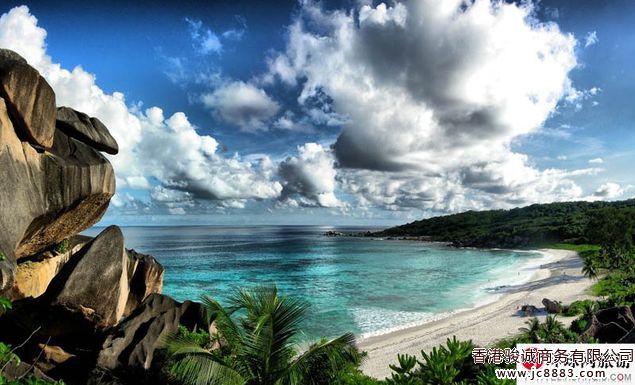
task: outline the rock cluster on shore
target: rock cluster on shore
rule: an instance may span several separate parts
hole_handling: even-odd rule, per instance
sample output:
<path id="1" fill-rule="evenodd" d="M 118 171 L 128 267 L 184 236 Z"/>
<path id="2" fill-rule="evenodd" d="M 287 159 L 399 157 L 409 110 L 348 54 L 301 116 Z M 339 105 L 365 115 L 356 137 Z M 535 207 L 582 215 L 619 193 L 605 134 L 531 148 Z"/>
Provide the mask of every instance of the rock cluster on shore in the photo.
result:
<path id="1" fill-rule="evenodd" d="M 108 378 L 110 383 L 131 384 L 154 383 L 155 350 L 161 346 L 162 337 L 177 330 L 180 324 L 191 328 L 204 326 L 199 305 L 191 302 L 179 303 L 161 293 L 164 268 L 152 257 L 125 248 L 123 234 L 117 226 L 108 227 L 93 239 L 78 234 L 98 222 L 105 212 L 115 191 L 115 176 L 111 164 L 101 152 L 117 155 L 118 145 L 104 124 L 97 119 L 67 107 L 56 108 L 55 94 L 45 79 L 18 54 L 10 50 L 0 49 L 0 165 L 4 179 L 0 185 L 0 294 L 14 301 L 13 309 L 0 316 L 0 340 L 15 345 L 24 344 L 17 352 L 26 362 L 33 363 L 40 375 L 63 379 L 69 384 L 101 383 L 99 379 Z"/>

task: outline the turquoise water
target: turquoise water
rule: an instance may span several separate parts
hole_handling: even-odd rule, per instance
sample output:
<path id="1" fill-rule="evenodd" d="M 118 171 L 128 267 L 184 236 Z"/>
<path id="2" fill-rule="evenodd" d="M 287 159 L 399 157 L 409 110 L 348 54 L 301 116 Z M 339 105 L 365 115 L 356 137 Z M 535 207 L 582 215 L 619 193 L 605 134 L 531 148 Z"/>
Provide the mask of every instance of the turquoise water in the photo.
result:
<path id="1" fill-rule="evenodd" d="M 537 253 L 459 249 L 410 241 L 324 237 L 323 233 L 334 228 L 304 226 L 284 227 L 272 226 L 250 227 L 202 227 L 123 227 L 127 247 L 155 256 L 165 267 L 164 292 L 180 300 L 198 299 L 203 293 L 222 299 L 232 288 L 274 284 L 285 294 L 304 298 L 311 303 L 310 318 L 306 326 L 306 338 L 329 337 L 348 331 L 361 335 L 377 334 L 388 330 L 422 322 L 454 310 L 493 300 L 492 289 L 502 283 L 522 279 L 519 275 L 522 266 L 537 259 Z M 92 229 L 88 234 L 95 235 L 100 229 Z M 362 230 L 347 228 L 342 231 Z"/>

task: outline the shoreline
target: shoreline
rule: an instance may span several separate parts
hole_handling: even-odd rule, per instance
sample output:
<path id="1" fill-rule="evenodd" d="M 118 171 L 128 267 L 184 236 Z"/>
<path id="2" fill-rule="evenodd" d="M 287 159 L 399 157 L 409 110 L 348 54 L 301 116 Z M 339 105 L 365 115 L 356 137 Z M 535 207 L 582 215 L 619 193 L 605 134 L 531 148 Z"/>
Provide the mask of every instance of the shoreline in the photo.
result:
<path id="1" fill-rule="evenodd" d="M 576 252 L 566 250 L 542 249 L 537 251 L 545 255 L 536 264 L 534 273 L 522 282 L 501 287 L 498 299 L 469 309 L 461 309 L 446 315 L 440 319 L 374 336 L 362 337 L 359 342 L 360 349 L 367 352 L 368 356 L 362 366 L 363 372 L 372 377 L 382 379 L 390 375 L 389 365 L 397 362 L 397 354 L 410 354 L 420 358 L 421 350 L 429 351 L 434 347 L 445 343 L 446 339 L 456 335 L 458 339 L 466 340 L 472 339 L 476 346 L 486 346 L 496 341 L 516 334 L 530 317 L 520 317 L 517 309 L 524 304 L 533 305 L 540 309 L 544 306 L 541 302 L 543 298 L 561 301 L 565 304 L 581 299 L 592 298 L 586 291 L 594 282 L 584 277 L 581 272 L 583 263 Z M 576 317 L 559 317 L 559 321 L 567 324 Z M 536 315 L 541 319 L 546 318 L 546 312 Z M 526 265 L 522 270 L 530 268 Z"/>

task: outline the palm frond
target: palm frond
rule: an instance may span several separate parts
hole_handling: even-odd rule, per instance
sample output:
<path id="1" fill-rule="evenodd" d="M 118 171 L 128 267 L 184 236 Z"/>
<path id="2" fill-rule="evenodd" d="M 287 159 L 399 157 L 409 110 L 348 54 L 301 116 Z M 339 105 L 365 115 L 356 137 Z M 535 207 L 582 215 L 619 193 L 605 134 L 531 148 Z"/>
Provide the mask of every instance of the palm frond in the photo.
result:
<path id="1" fill-rule="evenodd" d="M 235 310 L 235 309 L 227 310 L 217 301 L 208 296 L 203 296 L 201 299 L 209 323 L 214 322 L 219 334 L 230 346 L 231 350 L 239 350 L 243 342 L 243 337 L 241 330 L 231 317 Z"/>
<path id="2" fill-rule="evenodd" d="M 185 337 L 178 335 L 169 335 L 164 337 L 162 341 L 168 352 L 172 356 L 177 356 L 193 354 L 210 355 L 211 353 L 206 349 L 200 346 L 195 342 Z"/>
<path id="3" fill-rule="evenodd" d="M 239 373 L 219 362 L 215 360 L 210 356 L 202 355 L 187 355 L 178 361 L 171 367 L 170 374 L 187 385 L 245 385 L 246 381 Z"/>
<path id="4" fill-rule="evenodd" d="M 355 344 L 355 336 L 351 333 L 347 333 L 332 340 L 319 342 L 313 345 L 293 361 L 287 369 L 283 379 L 283 383 L 291 385 L 301 385 L 308 384 L 310 379 L 305 378 L 306 373 L 310 371 L 310 365 L 314 362 L 326 363 L 331 370 L 335 371 L 347 364 L 353 362 L 357 359 Z"/>

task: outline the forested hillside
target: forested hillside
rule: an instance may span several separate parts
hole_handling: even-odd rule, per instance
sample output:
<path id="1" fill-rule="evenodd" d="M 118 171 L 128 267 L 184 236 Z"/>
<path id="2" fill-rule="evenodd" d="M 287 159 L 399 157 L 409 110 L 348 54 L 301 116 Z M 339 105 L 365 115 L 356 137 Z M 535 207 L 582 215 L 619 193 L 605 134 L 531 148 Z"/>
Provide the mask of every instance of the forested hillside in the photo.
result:
<path id="1" fill-rule="evenodd" d="M 635 199 L 615 202 L 568 202 L 544 204 L 535 204 L 530 206 L 508 210 L 473 211 L 421 220 L 388 229 L 374 235 L 399 237 L 404 236 L 417 236 L 426 237 L 430 240 L 448 242 L 458 246 L 485 247 L 521 247 L 538 246 L 556 242 L 587 243 L 588 224 L 591 218 L 601 211 L 611 210 L 613 216 L 623 217 L 630 223 L 635 215 Z"/>

